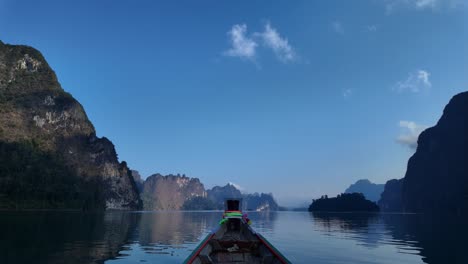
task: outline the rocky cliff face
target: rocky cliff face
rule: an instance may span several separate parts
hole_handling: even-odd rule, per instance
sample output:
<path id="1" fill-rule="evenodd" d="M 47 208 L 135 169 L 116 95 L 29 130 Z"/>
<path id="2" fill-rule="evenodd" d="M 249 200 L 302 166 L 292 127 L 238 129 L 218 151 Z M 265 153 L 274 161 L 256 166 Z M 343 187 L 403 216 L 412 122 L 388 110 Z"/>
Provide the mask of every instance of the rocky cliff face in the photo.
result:
<path id="1" fill-rule="evenodd" d="M 207 190 L 207 195 L 210 200 L 216 205 L 216 209 L 220 210 L 224 209 L 224 200 L 227 198 L 242 198 L 242 195 L 240 191 L 234 185 L 230 184 L 226 184 L 224 187 L 216 186 L 211 189 Z"/>
<path id="2" fill-rule="evenodd" d="M 436 125 L 422 132 L 418 139 L 418 146 L 416 152 L 409 160 L 406 174 L 403 179 L 389 181 L 386 185 L 385 190 L 379 203 L 382 209 L 388 211 L 427 212 L 439 212 L 444 211 L 460 213 L 468 213 L 468 92 L 464 92 L 453 97 L 445 108 L 442 116 Z"/>
<path id="3" fill-rule="evenodd" d="M 402 195 L 403 209 L 410 212 L 451 211 L 456 212 L 463 211 L 467 212 L 468 206 L 468 92 L 464 92 L 453 97 L 449 103 L 445 108 L 441 118 L 435 126 L 424 131 L 419 137 L 417 150 L 414 155 L 410 158 L 403 184 Z"/>
<path id="4" fill-rule="evenodd" d="M 198 178 L 193 178 L 177 175 L 170 175 L 164 176 L 160 174 L 154 174 L 146 179 L 143 185 L 143 190 L 141 194 L 145 210 L 180 210 L 185 202 L 195 197 L 201 197 L 206 198 L 207 195 L 203 185 Z"/>
<path id="5" fill-rule="evenodd" d="M 243 198 L 244 206 L 247 210 L 260 211 L 276 211 L 280 208 L 274 199 L 272 194 L 260 193 L 262 194 L 255 193 L 253 194 L 247 194 L 243 195 Z"/>
<path id="6" fill-rule="evenodd" d="M 140 174 L 139 172 L 135 170 L 131 170 L 131 173 L 136 185 L 138 192 L 141 193 L 143 189 L 144 180 L 142 179 Z"/>
<path id="7" fill-rule="evenodd" d="M 371 201 L 376 202 L 379 200 L 381 195 L 384 190 L 384 184 L 375 184 L 366 179 L 362 179 L 360 180 L 359 180 L 355 183 L 350 185 L 345 191 L 345 193 L 362 193 L 365 197 L 367 199 Z"/>
<path id="8" fill-rule="evenodd" d="M 379 206 L 382 211 L 393 212 L 402 212 L 402 193 L 403 179 L 397 180 L 398 179 L 393 179 L 386 182 L 384 191 L 381 195 L 381 199 L 377 202 Z"/>
<path id="9" fill-rule="evenodd" d="M 272 194 L 259 193 L 249 194 L 242 194 L 233 184 L 228 184 L 222 187 L 216 186 L 211 189 L 207 191 L 208 197 L 211 201 L 215 203 L 217 209 L 221 210 L 224 209 L 224 200 L 227 198 L 243 198 L 243 210 L 262 211 L 275 211 L 279 209 L 278 205 L 274 199 Z"/>
<path id="10" fill-rule="evenodd" d="M 143 184 L 143 188 L 141 194 L 145 210 L 211 210 L 215 209 L 224 210 L 224 202 L 225 198 L 243 198 L 243 210 L 267 211 L 271 210 L 274 211 L 279 209 L 278 205 L 271 194 L 260 194 L 256 193 L 252 194 L 242 194 L 233 184 L 228 184 L 222 187 L 216 186 L 205 191 L 204 186 L 198 178 L 191 178 L 179 175 L 170 175 L 164 176 L 160 174 L 154 174 L 146 179 Z"/>
<path id="11" fill-rule="evenodd" d="M 39 51 L 27 46 L 7 45 L 0 42 L 0 149 L 3 155 L 10 158 L 0 164 L 0 206 L 8 208 L 29 207 L 39 208 L 58 207 L 124 209 L 136 209 L 141 205 L 134 181 L 125 162 L 119 163 L 113 144 L 106 138 L 98 138 L 93 126 L 80 103 L 62 89 L 55 74 Z M 42 158 L 53 167 L 49 168 L 40 167 L 45 163 L 37 161 Z M 17 169 L 21 165 L 26 166 L 27 170 Z M 59 180 L 60 185 L 54 186 L 46 183 L 57 183 Z M 26 153 L 34 153 L 28 159 Z M 33 204 L 27 201 L 33 200 L 38 203 Z M 67 199 L 74 200 L 70 204 Z M 64 175 L 57 175 L 59 171 Z"/>

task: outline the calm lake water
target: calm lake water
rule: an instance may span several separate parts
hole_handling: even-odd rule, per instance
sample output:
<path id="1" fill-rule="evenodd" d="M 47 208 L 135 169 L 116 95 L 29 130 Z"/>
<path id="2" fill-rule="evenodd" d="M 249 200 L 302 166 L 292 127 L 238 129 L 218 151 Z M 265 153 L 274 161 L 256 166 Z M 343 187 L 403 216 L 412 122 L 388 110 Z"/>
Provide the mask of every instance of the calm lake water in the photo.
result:
<path id="1" fill-rule="evenodd" d="M 191 252 L 205 235 L 215 228 L 220 218 L 221 212 L 117 212 L 95 213 L 61 212 L 0 212 L 0 263 L 97 263 L 116 264 L 139 263 L 181 263 Z M 254 229 L 260 232 L 294 263 L 422 263 L 441 264 L 456 263 L 464 264 L 468 263 L 468 231 L 466 218 L 441 218 L 424 215 L 396 214 L 346 214 L 326 213 L 316 214 L 305 212 L 283 212 L 261 213 L 252 212 L 248 215 L 252 219 Z"/>

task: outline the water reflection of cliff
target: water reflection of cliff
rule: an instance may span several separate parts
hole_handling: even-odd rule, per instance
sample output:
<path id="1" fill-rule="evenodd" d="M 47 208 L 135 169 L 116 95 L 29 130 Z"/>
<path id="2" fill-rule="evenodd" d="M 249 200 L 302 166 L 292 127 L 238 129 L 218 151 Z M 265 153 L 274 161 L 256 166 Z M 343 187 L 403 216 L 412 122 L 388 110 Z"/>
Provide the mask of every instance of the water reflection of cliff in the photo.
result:
<path id="1" fill-rule="evenodd" d="M 277 220 L 278 216 L 278 212 L 274 211 L 266 211 L 264 212 L 248 212 L 248 216 L 252 221 L 252 226 L 255 230 L 256 231 L 261 233 L 264 234 L 272 233 L 275 227 L 276 226 L 274 226 Z"/>
<path id="2" fill-rule="evenodd" d="M 107 259 L 115 258 L 129 235 L 130 231 L 136 227 L 136 219 L 133 215 L 125 213 L 88 214 L 69 212 L 27 212 L 21 213 L 13 212 L 11 213 L 2 213 L 0 220 L 1 231 L 0 248 L 0 263 L 77 263 L 101 263 Z"/>
<path id="3" fill-rule="evenodd" d="M 425 263 L 432 264 L 464 264 L 468 263 L 468 253 L 466 243 L 466 238 L 468 238 L 468 218 L 464 217 L 450 217 L 446 215 L 402 214 L 350 214 L 328 213 L 311 213 L 310 216 L 313 221 L 316 230 L 326 235 L 332 236 L 337 235 L 341 238 L 358 241 L 360 245 L 367 247 L 373 248 L 383 244 L 389 244 L 398 247 L 401 253 L 418 254 Z"/>
<path id="4" fill-rule="evenodd" d="M 420 248 L 420 254 L 424 262 L 430 264 L 464 264 L 468 263 L 468 255 L 466 239 L 468 238 L 468 229 L 467 225 L 468 221 L 467 217 L 450 217 L 446 215 L 407 215 L 390 214 L 382 216 L 387 228 L 395 240 L 406 242 Z"/>
<path id="5" fill-rule="evenodd" d="M 139 243 L 144 246 L 146 245 L 155 244 L 176 245 L 188 242 L 197 242 L 202 234 L 216 227 L 220 218 L 220 212 L 175 212 L 150 212 L 141 214 L 141 219 L 139 225 Z"/>
<path id="6" fill-rule="evenodd" d="M 378 213 L 324 213 L 314 212 L 309 214 L 313 222 L 316 230 L 327 235 L 337 235 L 344 236 L 345 239 L 350 239 L 358 241 L 361 245 L 369 248 L 373 248 L 378 246 L 380 240 L 382 240 L 384 227 Z"/>

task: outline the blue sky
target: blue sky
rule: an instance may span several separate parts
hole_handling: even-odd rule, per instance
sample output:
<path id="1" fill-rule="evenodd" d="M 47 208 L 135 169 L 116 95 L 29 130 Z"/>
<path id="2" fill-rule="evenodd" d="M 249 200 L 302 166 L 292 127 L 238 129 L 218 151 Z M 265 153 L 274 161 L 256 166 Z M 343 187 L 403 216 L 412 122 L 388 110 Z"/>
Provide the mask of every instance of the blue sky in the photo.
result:
<path id="1" fill-rule="evenodd" d="M 324 194 L 335 195 L 362 177 L 378 183 L 404 176 L 408 158 L 412 155 L 416 137 L 421 130 L 436 123 L 449 99 L 468 87 L 468 4 L 462 0 L 275 1 L 50 1 L 0 0 L 0 39 L 5 43 L 30 45 L 40 50 L 56 72 L 63 87 L 82 103 L 99 136 L 106 136 L 114 142 L 120 158 L 146 176 L 155 173 L 179 173 L 200 178 L 207 187 L 233 182 L 250 192 L 272 192 L 282 205 L 296 205 Z"/>

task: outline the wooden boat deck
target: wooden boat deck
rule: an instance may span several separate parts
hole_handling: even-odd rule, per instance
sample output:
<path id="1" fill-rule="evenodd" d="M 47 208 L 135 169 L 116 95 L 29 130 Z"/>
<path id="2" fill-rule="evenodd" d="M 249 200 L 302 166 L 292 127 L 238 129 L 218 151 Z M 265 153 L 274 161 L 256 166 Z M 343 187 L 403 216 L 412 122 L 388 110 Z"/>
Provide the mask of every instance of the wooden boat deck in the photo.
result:
<path id="1" fill-rule="evenodd" d="M 235 263 L 239 264 L 243 263 L 262 264 L 272 264 L 281 263 L 265 246 L 259 238 L 255 235 L 244 225 L 242 225 L 239 230 L 232 231 L 223 229 L 214 234 L 200 253 L 197 260 L 193 263 L 208 264 L 230 264 Z"/>
<path id="2" fill-rule="evenodd" d="M 187 259 L 184 263 L 189 264 L 290 264 L 290 262 L 273 246 L 263 237 L 255 232 L 249 227 L 250 221 L 247 217 L 240 212 L 240 201 L 236 199 L 227 199 L 225 212 L 217 230 L 206 237 Z"/>

